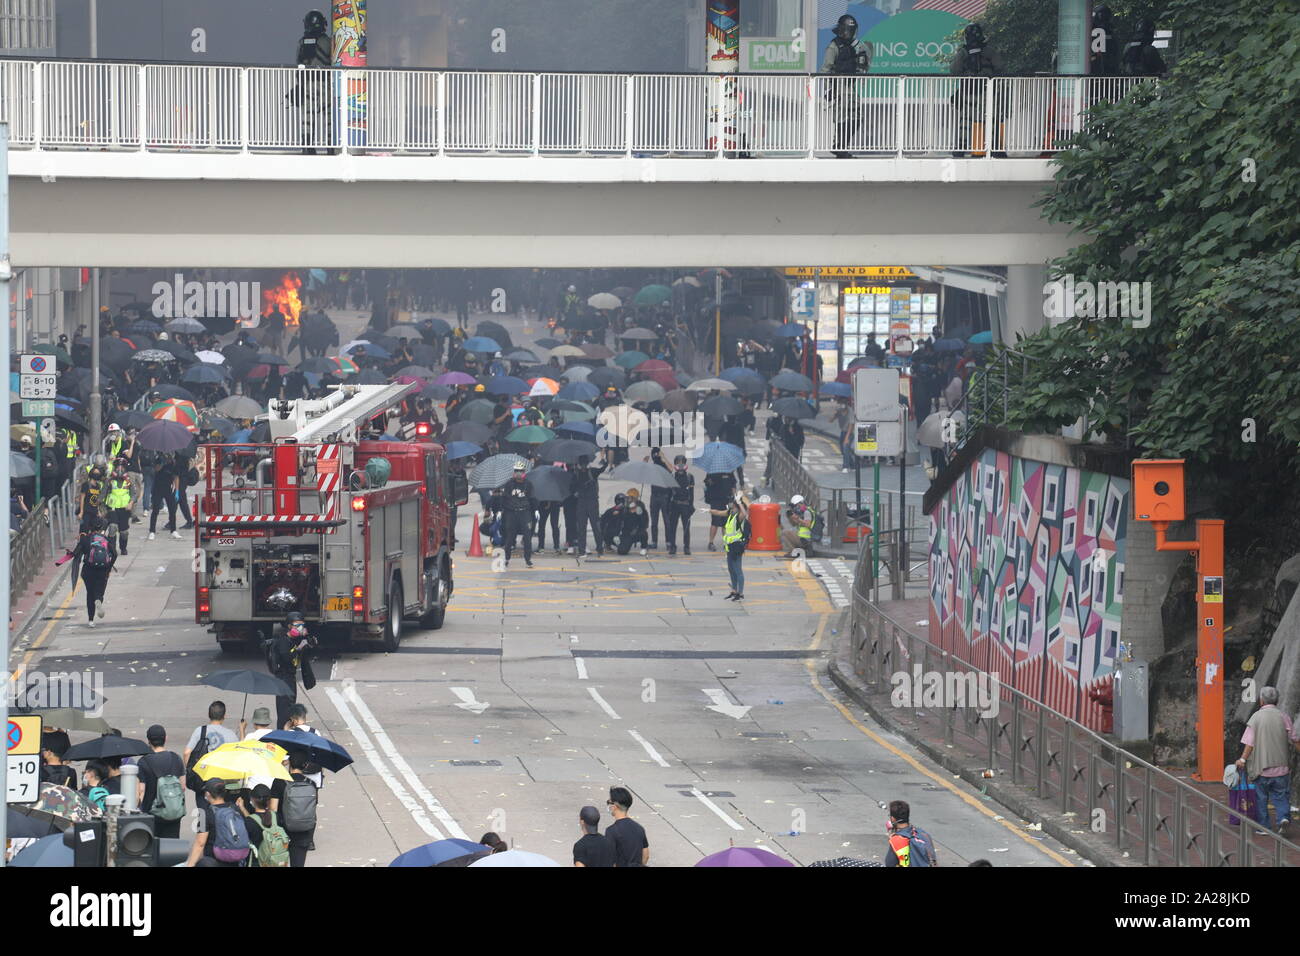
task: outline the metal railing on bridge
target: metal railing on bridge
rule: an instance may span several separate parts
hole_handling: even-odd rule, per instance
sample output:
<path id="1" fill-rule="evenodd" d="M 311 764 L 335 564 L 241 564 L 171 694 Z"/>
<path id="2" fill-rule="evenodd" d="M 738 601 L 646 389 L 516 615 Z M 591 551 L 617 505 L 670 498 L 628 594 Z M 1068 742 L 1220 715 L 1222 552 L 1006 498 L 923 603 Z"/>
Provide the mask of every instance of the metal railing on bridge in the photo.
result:
<path id="1" fill-rule="evenodd" d="M 618 155 L 731 158 L 741 156 L 813 158 L 837 152 L 895 155 L 1041 156 L 1061 150 L 1093 103 L 1120 100 L 1143 79 L 1122 77 L 1012 77 L 765 75 L 529 73 L 215 66 L 184 64 L 0 60 L 0 121 L 9 124 L 11 149 L 261 152 L 321 150 L 362 154 Z M 735 108 L 735 132 L 720 137 L 717 116 Z"/>
<path id="2" fill-rule="evenodd" d="M 1012 784 L 1031 789 L 1037 797 L 1096 833 L 1097 822 L 1103 823 L 1097 835 L 1145 866 L 1292 866 L 1300 864 L 1300 847 L 1272 832 L 1262 832 L 1254 820 L 1019 691 L 1000 682 L 1000 706 L 990 717 L 971 706 L 926 707 L 923 716 L 926 737 L 941 735 L 947 751 L 981 761 L 987 770 L 1008 775 Z M 896 673 L 936 673 L 978 676 L 983 672 L 913 632 L 870 597 L 873 589 L 871 555 L 864 551 L 855 570 L 851 602 L 850 658 L 853 669 L 872 692 L 888 700 Z"/>

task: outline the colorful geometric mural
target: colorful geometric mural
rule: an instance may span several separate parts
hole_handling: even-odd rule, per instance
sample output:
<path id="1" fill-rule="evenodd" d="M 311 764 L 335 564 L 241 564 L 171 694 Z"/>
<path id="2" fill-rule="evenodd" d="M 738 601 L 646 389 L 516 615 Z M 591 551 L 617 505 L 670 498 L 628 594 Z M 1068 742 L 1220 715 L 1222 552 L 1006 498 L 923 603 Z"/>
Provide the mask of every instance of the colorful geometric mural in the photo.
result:
<path id="1" fill-rule="evenodd" d="M 1099 732 L 1103 729 L 1102 708 L 1089 692 L 1109 688 L 1119 650 L 1130 483 L 1127 479 L 1019 458 L 987 448 L 930 512 L 930 632 L 946 650 L 982 670 L 997 673 L 1002 682 Z"/>

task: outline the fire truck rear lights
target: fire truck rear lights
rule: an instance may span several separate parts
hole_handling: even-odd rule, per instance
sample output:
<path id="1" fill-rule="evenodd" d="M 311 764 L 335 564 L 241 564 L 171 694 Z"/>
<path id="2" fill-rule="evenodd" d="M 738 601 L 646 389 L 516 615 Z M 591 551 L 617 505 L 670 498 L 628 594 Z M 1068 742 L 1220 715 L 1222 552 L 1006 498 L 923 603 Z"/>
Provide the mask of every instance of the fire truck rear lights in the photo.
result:
<path id="1" fill-rule="evenodd" d="M 363 496 L 354 496 L 351 500 L 351 510 L 355 512 L 363 512 L 366 508 L 366 498 Z"/>
<path id="2" fill-rule="evenodd" d="M 210 613 L 210 600 L 209 596 L 210 590 L 208 587 L 200 587 L 198 590 L 198 611 L 201 615 Z"/>
<path id="3" fill-rule="evenodd" d="M 352 610 L 356 615 L 364 612 L 364 586 L 354 586 L 352 590 Z"/>
<path id="4" fill-rule="evenodd" d="M 431 432 L 431 425 L 426 422 L 416 423 L 416 433 L 417 437 L 427 437 Z"/>

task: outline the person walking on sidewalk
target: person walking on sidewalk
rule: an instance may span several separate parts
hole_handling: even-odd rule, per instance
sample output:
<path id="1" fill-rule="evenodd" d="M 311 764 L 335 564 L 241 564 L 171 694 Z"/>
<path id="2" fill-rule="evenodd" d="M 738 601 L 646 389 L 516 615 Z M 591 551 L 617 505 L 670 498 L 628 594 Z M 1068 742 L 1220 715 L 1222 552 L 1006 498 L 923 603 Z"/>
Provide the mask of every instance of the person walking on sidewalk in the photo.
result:
<path id="1" fill-rule="evenodd" d="M 115 542 L 116 526 L 105 526 L 103 518 L 93 517 L 86 533 L 81 536 L 73 553 L 73 583 L 74 589 L 78 571 L 85 588 L 88 626 L 94 628 L 96 616 L 102 619 L 104 615 L 103 602 L 109 577 L 118 555 Z"/>
<path id="2" fill-rule="evenodd" d="M 749 517 L 749 502 L 741 492 L 737 491 L 725 511 L 708 508 L 704 509 L 715 517 L 721 516 L 723 520 L 723 546 L 726 553 L 727 568 L 730 577 L 731 591 L 725 599 L 736 601 L 744 600 L 743 558 L 751 533 Z"/>
<path id="3" fill-rule="evenodd" d="M 1290 823 L 1290 757 L 1293 749 L 1297 749 L 1295 733 L 1289 716 L 1278 708 L 1279 693 L 1276 687 L 1266 686 L 1259 691 L 1260 708 L 1249 718 L 1241 740 L 1243 752 L 1235 764 L 1239 771 L 1245 771 L 1247 778 L 1257 789 L 1257 822 L 1265 829 L 1270 829 L 1269 802 L 1273 804 L 1277 820 L 1276 829 L 1280 835 L 1287 837 Z"/>
<path id="4" fill-rule="evenodd" d="M 152 488 L 152 500 L 149 531 L 149 540 L 154 540 L 156 536 L 156 525 L 159 512 L 165 507 L 168 513 L 168 520 L 165 527 L 176 540 L 181 537 L 176 527 L 177 487 L 176 458 L 169 456 L 160 459 L 156 467 Z"/>
<path id="5" fill-rule="evenodd" d="M 889 852 L 886 858 L 886 867 L 937 867 L 937 857 L 932 839 L 928 833 L 910 823 L 910 806 L 906 801 L 896 800 L 889 803 L 888 840 Z"/>
<path id="6" fill-rule="evenodd" d="M 606 828 L 605 836 L 614 846 L 614 867 L 644 867 L 648 862 L 650 854 L 646 833 L 643 827 L 629 816 L 629 811 L 634 799 L 626 787 L 616 786 L 610 788 L 607 805 L 615 821 Z"/>
<path id="7" fill-rule="evenodd" d="M 179 755 L 166 749 L 166 731 L 162 725 L 156 724 L 149 727 L 146 733 L 146 740 L 152 752 L 138 759 L 138 802 L 141 812 L 151 813 L 155 818 L 155 832 L 158 837 L 178 838 L 180 823 L 184 815 L 184 792 L 185 766 Z"/>
<path id="8" fill-rule="evenodd" d="M 134 496 L 134 489 L 125 469 L 125 464 L 119 461 L 114 467 L 113 473 L 108 481 L 104 497 L 105 507 L 108 513 L 108 520 L 114 524 L 118 530 L 118 550 L 121 555 L 127 555 L 130 525 L 132 518 L 131 509 Z"/>

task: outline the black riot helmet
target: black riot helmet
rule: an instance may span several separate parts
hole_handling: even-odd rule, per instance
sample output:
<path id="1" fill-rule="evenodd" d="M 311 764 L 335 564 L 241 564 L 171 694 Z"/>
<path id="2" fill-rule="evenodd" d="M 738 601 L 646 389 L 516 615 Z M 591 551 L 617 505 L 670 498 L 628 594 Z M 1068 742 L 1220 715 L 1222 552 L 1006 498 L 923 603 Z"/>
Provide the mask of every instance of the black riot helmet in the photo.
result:
<path id="1" fill-rule="evenodd" d="M 967 26 L 964 31 L 964 43 L 968 50 L 976 50 L 984 46 L 986 39 L 983 29 L 979 24 L 972 23 Z"/>
<path id="2" fill-rule="evenodd" d="M 1156 28 L 1154 21 L 1150 19 L 1144 19 L 1139 22 L 1137 33 L 1137 39 L 1145 46 L 1151 46 L 1155 38 Z"/>
<path id="3" fill-rule="evenodd" d="M 323 36 L 327 31 L 327 26 L 326 19 L 323 13 L 316 10 L 312 10 L 305 15 L 303 22 L 305 34 L 309 36 Z"/>
<path id="4" fill-rule="evenodd" d="M 834 35 L 846 41 L 852 42 L 856 35 L 859 25 L 857 20 L 852 15 L 846 14 L 840 16 L 834 29 Z"/>
<path id="5" fill-rule="evenodd" d="M 1113 14 L 1108 5 L 1103 3 L 1094 7 L 1092 20 L 1094 27 L 1102 28 L 1109 34 L 1113 29 Z"/>

